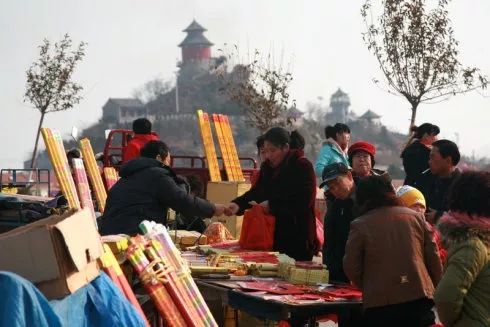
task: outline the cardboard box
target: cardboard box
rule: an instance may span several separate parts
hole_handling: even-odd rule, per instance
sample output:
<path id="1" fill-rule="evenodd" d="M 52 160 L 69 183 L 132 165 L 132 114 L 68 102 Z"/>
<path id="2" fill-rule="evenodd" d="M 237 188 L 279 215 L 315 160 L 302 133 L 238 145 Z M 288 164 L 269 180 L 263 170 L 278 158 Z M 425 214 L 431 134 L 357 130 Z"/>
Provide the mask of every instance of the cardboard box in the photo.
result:
<path id="1" fill-rule="evenodd" d="M 0 235 L 0 270 L 11 271 L 33 282 L 48 299 L 59 298 L 71 294 L 91 281 L 100 274 L 96 261 L 102 252 L 100 238 L 90 211 L 86 210 L 72 211 L 61 216 L 55 215 L 21 227 Z"/>
<path id="2" fill-rule="evenodd" d="M 207 199 L 214 203 L 220 203 L 224 204 L 228 203 L 232 200 L 248 191 L 251 187 L 251 184 L 248 182 L 208 182 L 207 187 Z M 243 220 L 243 216 L 233 216 L 227 217 L 224 216 L 220 217 L 213 217 L 211 221 L 218 221 L 223 223 L 234 237 L 238 239 L 240 235 Z"/>

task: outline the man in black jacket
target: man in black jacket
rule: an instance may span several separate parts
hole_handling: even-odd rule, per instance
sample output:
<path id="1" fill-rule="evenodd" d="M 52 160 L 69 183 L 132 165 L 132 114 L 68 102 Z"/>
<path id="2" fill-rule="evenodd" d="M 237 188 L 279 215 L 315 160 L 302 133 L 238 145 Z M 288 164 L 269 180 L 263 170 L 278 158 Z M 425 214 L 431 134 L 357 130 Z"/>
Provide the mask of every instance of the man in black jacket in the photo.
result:
<path id="1" fill-rule="evenodd" d="M 323 261 L 328 267 L 330 280 L 338 282 L 349 282 L 343 270 L 343 258 L 350 228 L 350 224 L 358 215 L 354 199 L 355 189 L 355 185 L 352 174 L 348 167 L 342 163 L 333 163 L 325 167 L 323 171 L 321 187 L 325 187 L 326 191 L 334 197 L 335 199 L 329 203 L 324 224 L 324 238 Z"/>
<path id="2" fill-rule="evenodd" d="M 180 182 L 178 177 L 168 165 L 170 161 L 170 155 L 167 145 L 160 141 L 150 141 L 141 149 L 141 157 L 131 160 L 120 169 L 120 179 L 109 191 L 105 212 L 100 221 L 99 228 L 101 235 L 118 234 L 124 234 L 133 235 L 139 232 L 139 225 L 144 219 L 152 220 L 165 225 L 167 220 L 168 207 L 185 215 L 208 217 L 223 215 L 224 206 L 220 204 L 213 204 L 205 200 L 188 194 L 185 189 L 179 186 Z"/>
<path id="3" fill-rule="evenodd" d="M 427 206 L 426 219 L 434 225 L 437 221 L 448 208 L 447 198 L 449 189 L 454 180 L 460 175 L 460 171 L 456 167 L 460 160 L 460 153 L 458 147 L 454 142 L 447 140 L 438 140 L 432 144 L 432 149 L 429 158 L 429 170 L 423 173 L 420 179 L 415 185 L 423 194 L 426 200 Z"/>

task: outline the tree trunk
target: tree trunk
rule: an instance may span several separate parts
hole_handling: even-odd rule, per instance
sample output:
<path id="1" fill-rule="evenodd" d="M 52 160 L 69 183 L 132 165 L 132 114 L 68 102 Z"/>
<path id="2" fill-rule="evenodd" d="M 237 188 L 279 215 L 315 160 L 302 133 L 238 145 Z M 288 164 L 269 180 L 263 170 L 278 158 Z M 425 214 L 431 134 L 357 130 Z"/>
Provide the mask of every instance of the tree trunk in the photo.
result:
<path id="1" fill-rule="evenodd" d="M 36 164 L 37 154 L 37 150 L 38 146 L 39 138 L 41 131 L 43 120 L 44 120 L 45 112 L 41 112 L 41 115 L 38 127 L 37 132 L 34 150 L 32 154 L 31 163 L 31 168 L 35 168 Z"/>
<path id="2" fill-rule="evenodd" d="M 411 107 L 412 112 L 411 117 L 409 131 L 409 136 L 411 133 L 411 129 L 414 125 L 415 127 L 415 122 L 417 110 L 418 104 L 412 104 L 412 109 Z"/>

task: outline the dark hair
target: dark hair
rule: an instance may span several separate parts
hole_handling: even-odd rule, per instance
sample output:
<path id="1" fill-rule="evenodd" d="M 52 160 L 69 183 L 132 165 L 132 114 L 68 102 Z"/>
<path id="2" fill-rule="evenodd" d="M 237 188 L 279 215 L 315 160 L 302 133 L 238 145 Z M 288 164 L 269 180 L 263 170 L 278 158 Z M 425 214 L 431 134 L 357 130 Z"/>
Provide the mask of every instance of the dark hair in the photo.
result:
<path id="1" fill-rule="evenodd" d="M 282 127 L 273 127 L 266 132 L 263 136 L 264 138 L 264 142 L 267 141 L 278 147 L 282 147 L 289 143 L 290 149 L 297 149 L 301 150 L 304 149 L 305 141 L 302 135 L 298 132 L 294 131 L 290 133 Z"/>
<path id="2" fill-rule="evenodd" d="M 439 140 L 434 142 L 432 145 L 433 147 L 437 147 L 441 156 L 444 158 L 451 157 L 453 166 L 455 166 L 459 163 L 461 156 L 457 145 L 453 142 L 452 141 L 443 139 L 444 140 Z"/>
<path id="3" fill-rule="evenodd" d="M 164 160 L 165 160 L 168 155 L 169 151 L 168 147 L 164 142 L 160 141 L 148 141 L 141 150 L 140 153 L 142 157 L 150 158 L 155 159 L 159 154 L 163 161 Z"/>
<path id="4" fill-rule="evenodd" d="M 304 137 L 297 131 L 295 130 L 290 133 L 290 147 L 293 149 L 303 150 L 305 146 L 305 141 Z"/>
<path id="5" fill-rule="evenodd" d="M 410 130 L 413 134 L 414 139 L 415 138 L 420 139 L 426 134 L 431 135 L 438 135 L 440 132 L 439 126 L 428 123 L 424 123 L 419 126 L 412 126 Z"/>
<path id="6" fill-rule="evenodd" d="M 134 133 L 139 134 L 149 134 L 151 133 L 152 125 L 150 121 L 146 118 L 139 118 L 135 120 L 134 120 L 132 124 L 132 128 Z"/>
<path id="7" fill-rule="evenodd" d="M 77 148 L 73 148 L 68 151 L 67 151 L 66 155 L 68 160 L 76 158 L 78 159 L 82 157 L 81 155 L 81 151 Z"/>
<path id="8" fill-rule="evenodd" d="M 260 155 L 260 150 L 264 145 L 265 140 L 265 136 L 264 135 L 260 135 L 257 139 L 256 143 L 257 149 Z"/>
<path id="9" fill-rule="evenodd" d="M 417 127 L 415 125 L 410 128 L 410 136 L 402 151 L 402 154 L 409 145 L 413 143 L 414 139 L 421 139 L 425 134 L 432 135 L 437 135 L 441 132 L 438 126 L 433 124 L 428 123 L 424 123 Z"/>
<path id="10" fill-rule="evenodd" d="M 476 216 L 490 217 L 490 172 L 480 171 L 468 171 L 463 173 L 455 179 L 450 188 L 448 198 L 448 206 L 450 210 Z"/>
<path id="11" fill-rule="evenodd" d="M 73 148 L 66 152 L 66 155 L 67 159 L 69 166 L 69 167 L 73 169 L 73 159 L 80 159 L 82 156 L 81 151 L 77 148 Z"/>
<path id="12" fill-rule="evenodd" d="M 194 194 L 196 196 L 201 197 L 203 192 L 203 185 L 201 180 L 199 176 L 195 175 L 189 175 L 187 176 L 186 177 L 188 185 L 189 183 L 190 192 Z"/>
<path id="13" fill-rule="evenodd" d="M 350 129 L 347 125 L 340 123 L 338 123 L 333 126 L 329 125 L 326 126 L 324 130 L 326 139 L 331 138 L 335 140 L 336 140 L 336 135 L 339 133 L 351 133 Z"/>
<path id="14" fill-rule="evenodd" d="M 360 212 L 363 213 L 380 207 L 391 206 L 400 206 L 402 205 L 396 194 L 391 182 L 386 177 L 373 175 L 360 179 L 356 191 L 356 199 Z"/>

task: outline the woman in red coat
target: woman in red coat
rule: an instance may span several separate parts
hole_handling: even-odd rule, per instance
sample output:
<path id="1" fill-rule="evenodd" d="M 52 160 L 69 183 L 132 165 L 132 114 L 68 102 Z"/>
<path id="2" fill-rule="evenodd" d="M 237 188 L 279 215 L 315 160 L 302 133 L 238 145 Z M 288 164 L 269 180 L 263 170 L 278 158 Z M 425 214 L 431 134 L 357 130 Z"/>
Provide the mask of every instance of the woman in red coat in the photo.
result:
<path id="1" fill-rule="evenodd" d="M 285 254 L 297 260 L 309 261 L 318 249 L 318 243 L 316 239 L 316 224 L 314 212 L 316 189 L 316 180 L 312 164 L 304 155 L 303 151 L 304 145 L 304 139 L 298 132 L 294 131 L 290 133 L 282 128 L 276 127 L 271 129 L 264 134 L 264 148 L 266 160 L 261 166 L 259 178 L 249 191 L 232 201 L 228 206 L 227 214 L 242 214 L 247 209 L 251 207 L 250 202 L 254 201 L 265 207 L 267 212 L 276 217 L 274 237 L 274 250 Z"/>

